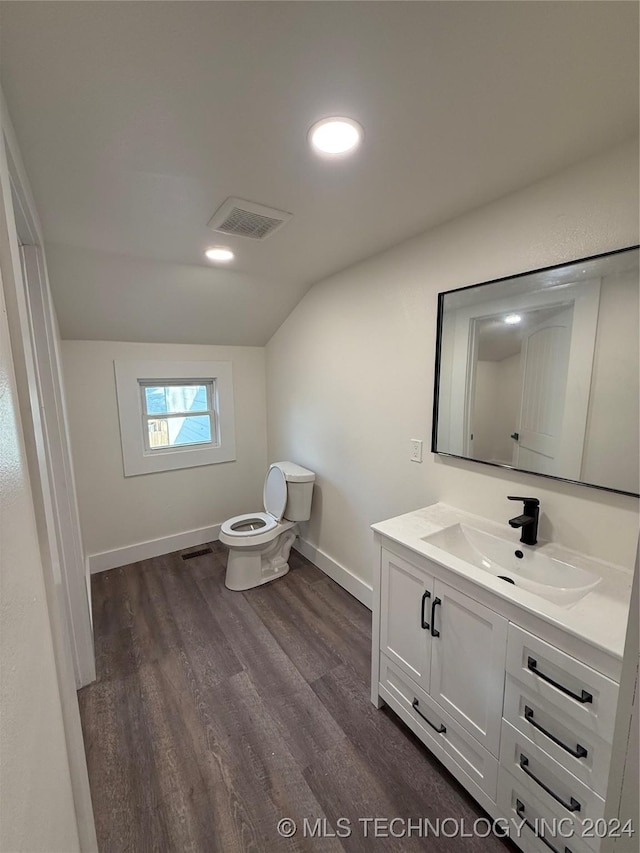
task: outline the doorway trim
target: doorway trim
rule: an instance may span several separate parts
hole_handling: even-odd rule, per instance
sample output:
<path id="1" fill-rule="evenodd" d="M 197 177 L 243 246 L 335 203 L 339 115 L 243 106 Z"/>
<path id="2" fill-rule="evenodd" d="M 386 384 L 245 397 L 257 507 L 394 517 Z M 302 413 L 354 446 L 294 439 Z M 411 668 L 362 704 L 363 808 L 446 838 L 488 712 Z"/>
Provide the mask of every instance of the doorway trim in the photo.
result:
<path id="1" fill-rule="evenodd" d="M 68 613 L 62 582 L 62 568 L 59 551 L 54 557 L 50 550 L 54 528 L 48 521 L 45 506 L 47 500 L 52 501 L 52 491 L 44 488 L 41 477 L 48 469 L 40 464 L 44 435 L 41 425 L 43 413 L 40 408 L 33 353 L 33 340 L 26 300 L 26 290 L 21 264 L 18 233 L 32 237 L 34 245 L 42 246 L 42 232 L 4 97 L 0 89 L 0 240 L 2 244 L 2 285 L 5 297 L 11 352 L 16 383 L 41 558 L 57 680 L 80 849 L 84 851 L 98 851 L 87 767 L 73 667 L 73 658 L 69 636 Z M 53 334 L 55 358 L 51 366 L 62 396 L 62 383 L 57 342 L 58 332 L 45 273 L 40 283 Z M 93 647 L 88 602 L 85 597 L 86 650 L 90 668 L 85 675 L 90 681 L 94 676 Z M 66 417 L 62 411 L 61 440 L 69 453 Z M 71 492 L 77 513 L 72 471 L 69 467 Z M 55 576 L 56 558 L 60 577 Z"/>
<path id="2" fill-rule="evenodd" d="M 90 600 L 90 577 L 83 550 L 67 419 L 65 407 L 57 322 L 51 299 L 45 260 L 38 227 L 31 209 L 27 193 L 8 140 L 5 135 L 6 149 L 17 234 L 20 245 L 22 276 L 16 279 L 16 297 L 23 347 L 23 355 L 29 386 L 29 404 L 36 448 L 39 485 L 46 523 L 49 557 L 55 583 L 60 585 L 61 607 L 70 648 L 76 689 L 95 680 L 96 675 Z"/>

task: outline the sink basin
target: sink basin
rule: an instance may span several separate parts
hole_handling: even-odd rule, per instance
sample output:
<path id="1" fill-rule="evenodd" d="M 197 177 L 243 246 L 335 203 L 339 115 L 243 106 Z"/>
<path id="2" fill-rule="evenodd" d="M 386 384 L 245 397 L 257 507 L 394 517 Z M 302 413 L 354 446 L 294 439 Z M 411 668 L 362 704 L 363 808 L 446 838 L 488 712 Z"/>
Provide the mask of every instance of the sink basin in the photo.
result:
<path id="1" fill-rule="evenodd" d="M 601 582 L 601 577 L 593 572 L 530 547 L 498 537 L 464 524 L 458 523 L 428 536 L 422 537 L 423 541 L 440 549 L 445 552 L 522 589 L 526 590 L 561 606 L 569 606 L 576 603 Z"/>

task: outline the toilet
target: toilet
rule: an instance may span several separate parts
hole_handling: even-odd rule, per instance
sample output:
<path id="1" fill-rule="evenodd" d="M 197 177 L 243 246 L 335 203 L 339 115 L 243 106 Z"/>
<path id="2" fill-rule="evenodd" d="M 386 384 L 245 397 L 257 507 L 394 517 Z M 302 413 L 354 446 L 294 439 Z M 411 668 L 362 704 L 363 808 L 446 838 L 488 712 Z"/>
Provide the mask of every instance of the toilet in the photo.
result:
<path id="1" fill-rule="evenodd" d="M 246 590 L 270 581 L 287 573 L 289 569 L 288 560 L 291 547 L 297 535 L 296 522 L 308 520 L 310 516 L 313 485 L 316 474 L 288 460 L 271 464 L 265 479 L 263 494 L 265 512 L 249 513 L 233 517 L 222 524 L 219 540 L 229 548 L 225 584 L 227 588 L 237 591 Z"/>

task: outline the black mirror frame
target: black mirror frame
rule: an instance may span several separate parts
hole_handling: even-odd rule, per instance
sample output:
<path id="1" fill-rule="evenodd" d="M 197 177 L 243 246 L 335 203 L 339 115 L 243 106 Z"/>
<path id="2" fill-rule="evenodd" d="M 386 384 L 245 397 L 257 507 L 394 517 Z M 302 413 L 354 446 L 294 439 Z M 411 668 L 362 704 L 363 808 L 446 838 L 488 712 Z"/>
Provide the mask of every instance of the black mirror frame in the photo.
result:
<path id="1" fill-rule="evenodd" d="M 444 299 L 449 294 L 516 279 L 537 273 L 547 272 L 565 267 L 571 264 L 578 264 L 616 255 L 621 253 L 640 249 L 640 244 L 577 259 L 568 260 L 564 262 L 470 285 L 438 293 L 434 389 L 431 447 L 431 452 L 437 455 L 471 462 L 562 482 L 569 483 L 595 489 L 638 498 L 640 494 L 607 486 L 599 485 L 532 471 L 505 464 L 496 463 L 442 451 L 437 449 L 437 438 L 440 371 Z"/>

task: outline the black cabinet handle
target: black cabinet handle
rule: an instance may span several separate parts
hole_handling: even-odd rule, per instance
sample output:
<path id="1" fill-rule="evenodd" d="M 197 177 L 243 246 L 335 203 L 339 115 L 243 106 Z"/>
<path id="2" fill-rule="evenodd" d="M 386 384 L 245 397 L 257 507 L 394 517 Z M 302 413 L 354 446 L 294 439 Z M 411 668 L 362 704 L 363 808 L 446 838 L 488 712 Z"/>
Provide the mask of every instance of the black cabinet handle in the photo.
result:
<path id="1" fill-rule="evenodd" d="M 578 743 L 575 750 L 543 727 L 534 719 L 534 710 L 525 704 L 524 711 L 525 718 L 532 726 L 543 734 L 574 757 L 582 759 L 587 757 L 588 753 L 587 749 L 582 746 Z"/>
<path id="2" fill-rule="evenodd" d="M 431 636 L 435 637 L 439 637 L 440 633 L 435 627 L 435 610 L 436 606 L 441 604 L 441 599 L 437 597 L 433 601 L 431 611 Z"/>
<path id="3" fill-rule="evenodd" d="M 427 722 L 429 726 L 433 728 L 437 733 L 442 734 L 446 733 L 446 728 L 442 723 L 438 726 L 434 725 L 419 709 L 419 700 L 415 697 L 412 703 L 413 709 L 417 712 L 419 716 Z"/>
<path id="4" fill-rule="evenodd" d="M 537 668 L 537 660 L 530 656 L 527 658 L 527 668 L 541 679 L 555 687 L 565 694 L 583 704 L 593 702 L 593 695 L 582 689 L 580 696 L 544 674 Z"/>
<path id="5" fill-rule="evenodd" d="M 571 796 L 570 801 L 568 804 L 528 769 L 529 760 L 525 755 L 521 754 L 520 757 L 519 765 L 523 772 L 566 809 L 571 812 L 577 812 L 581 810 L 581 804 L 572 797 Z"/>
<path id="6" fill-rule="evenodd" d="M 421 607 L 421 625 L 422 629 L 429 629 L 430 627 L 429 623 L 425 619 L 425 606 L 426 600 L 430 598 L 431 594 L 429 590 L 425 590 L 422 596 Z"/>
<path id="7" fill-rule="evenodd" d="M 524 819 L 524 824 L 533 832 L 535 836 L 545 844 L 554 853 L 559 853 L 559 851 L 542 835 L 538 832 L 536 828 L 525 816 L 525 806 L 520 800 L 516 799 L 516 812 L 520 818 Z M 563 853 L 573 853 L 566 845 Z"/>

